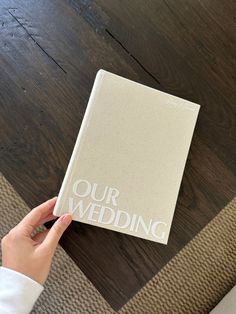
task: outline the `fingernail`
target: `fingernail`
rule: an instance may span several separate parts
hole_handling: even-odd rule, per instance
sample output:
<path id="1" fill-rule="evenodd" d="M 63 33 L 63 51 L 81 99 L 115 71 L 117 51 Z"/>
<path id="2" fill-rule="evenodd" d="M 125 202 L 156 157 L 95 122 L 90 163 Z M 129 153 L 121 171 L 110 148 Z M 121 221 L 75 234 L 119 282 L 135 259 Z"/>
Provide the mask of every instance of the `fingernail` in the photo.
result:
<path id="1" fill-rule="evenodd" d="M 63 224 L 68 225 L 69 225 L 72 220 L 72 216 L 70 214 L 66 214 L 62 216 L 61 217 L 60 219 Z"/>
<path id="2" fill-rule="evenodd" d="M 55 196 L 53 197 L 49 199 L 48 198 L 48 202 L 50 202 L 55 203 L 53 202 L 57 201 L 57 196 Z"/>

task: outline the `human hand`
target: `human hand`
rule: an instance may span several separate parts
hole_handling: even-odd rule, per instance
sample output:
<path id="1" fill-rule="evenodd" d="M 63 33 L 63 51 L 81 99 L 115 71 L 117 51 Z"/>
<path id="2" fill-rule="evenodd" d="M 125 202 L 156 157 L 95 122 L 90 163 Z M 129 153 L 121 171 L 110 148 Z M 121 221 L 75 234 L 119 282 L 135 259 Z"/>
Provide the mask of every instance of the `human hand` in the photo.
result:
<path id="1" fill-rule="evenodd" d="M 57 218 L 52 214 L 57 198 L 56 196 L 38 206 L 25 216 L 22 221 L 11 230 L 1 241 L 2 253 L 2 266 L 21 273 L 31 278 L 42 285 L 47 278 L 52 260 L 54 254 L 59 240 L 64 232 L 71 222 L 71 215 L 67 214 L 63 215 L 55 222 L 51 228 L 38 233 L 32 237 L 32 233 L 34 229 L 47 222 Z"/>

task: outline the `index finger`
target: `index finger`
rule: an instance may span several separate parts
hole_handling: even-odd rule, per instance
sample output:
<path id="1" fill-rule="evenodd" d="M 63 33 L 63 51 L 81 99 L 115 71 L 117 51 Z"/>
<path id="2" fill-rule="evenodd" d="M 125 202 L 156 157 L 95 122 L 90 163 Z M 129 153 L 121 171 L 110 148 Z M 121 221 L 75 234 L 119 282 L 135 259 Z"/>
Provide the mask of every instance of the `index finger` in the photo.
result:
<path id="1" fill-rule="evenodd" d="M 49 213 L 52 213 L 54 207 L 57 199 L 57 197 L 53 197 L 55 198 L 50 199 L 31 210 L 22 220 L 17 226 L 17 227 L 23 229 L 26 234 L 27 235 L 31 235 L 31 234 L 35 228 L 39 226 L 43 220 L 45 218 L 51 214 Z"/>

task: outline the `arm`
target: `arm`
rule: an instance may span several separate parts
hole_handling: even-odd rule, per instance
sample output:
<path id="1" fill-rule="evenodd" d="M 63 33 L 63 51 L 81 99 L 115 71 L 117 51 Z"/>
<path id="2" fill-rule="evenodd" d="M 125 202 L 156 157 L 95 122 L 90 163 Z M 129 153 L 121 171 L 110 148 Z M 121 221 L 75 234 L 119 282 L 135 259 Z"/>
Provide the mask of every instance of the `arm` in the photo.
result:
<path id="1" fill-rule="evenodd" d="M 60 217 L 54 224 L 50 230 L 45 230 L 32 237 L 33 231 L 39 226 L 56 218 L 52 213 L 57 198 L 53 198 L 35 208 L 15 227 L 1 240 L 2 252 L 2 267 L 0 267 L 0 314 L 25 314 L 30 312 L 33 306 L 43 289 L 43 285 L 48 275 L 53 256 L 60 238 L 65 230 L 71 222 L 71 216 L 67 214 Z"/>
<path id="2" fill-rule="evenodd" d="M 4 267 L 0 267 L 0 313 L 5 314 L 9 313 L 10 314 L 22 314 L 29 313 L 33 307 L 35 302 L 43 290 L 43 286 L 30 278 L 20 273 Z"/>

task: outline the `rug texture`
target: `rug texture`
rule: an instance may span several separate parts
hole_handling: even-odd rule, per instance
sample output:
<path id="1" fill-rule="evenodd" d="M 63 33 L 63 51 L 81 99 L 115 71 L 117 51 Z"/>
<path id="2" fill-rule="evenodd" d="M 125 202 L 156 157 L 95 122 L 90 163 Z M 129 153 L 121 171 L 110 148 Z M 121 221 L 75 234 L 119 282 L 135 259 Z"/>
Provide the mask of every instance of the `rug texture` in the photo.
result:
<path id="1" fill-rule="evenodd" d="M 208 313 L 236 283 L 236 197 L 181 251 L 118 312 L 122 314 L 191 314 Z M 115 313 L 95 288 L 60 246 L 58 246 L 53 262 L 50 274 L 45 285 L 45 289 L 36 303 L 32 313 L 36 314 L 41 313 L 69 313 L 88 314 L 92 313 L 103 314 L 111 314 Z M 0 174 L 0 238 L 19 222 L 30 210 L 22 199 L 4 177 Z"/>

